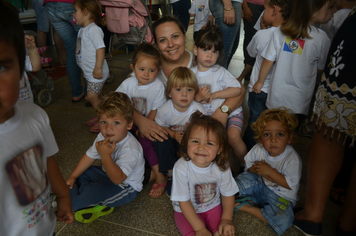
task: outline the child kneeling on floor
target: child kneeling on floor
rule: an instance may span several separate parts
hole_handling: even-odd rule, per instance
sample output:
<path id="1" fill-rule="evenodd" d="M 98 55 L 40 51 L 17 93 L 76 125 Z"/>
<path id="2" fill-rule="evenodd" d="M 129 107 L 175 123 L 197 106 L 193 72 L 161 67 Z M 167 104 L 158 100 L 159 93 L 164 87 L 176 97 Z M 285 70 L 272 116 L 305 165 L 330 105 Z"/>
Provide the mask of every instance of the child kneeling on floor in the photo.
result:
<path id="1" fill-rule="evenodd" d="M 144 178 L 144 168 L 145 162 L 143 158 L 143 151 L 141 145 L 133 135 L 128 132 L 132 127 L 134 108 L 129 98 L 126 94 L 117 92 L 111 94 L 100 103 L 97 108 L 97 114 L 99 119 L 100 131 L 93 144 L 83 156 L 66 182 L 70 189 L 70 195 L 73 211 L 77 211 L 75 214 L 75 219 L 83 223 L 89 223 L 101 216 L 109 214 L 113 211 L 113 208 L 130 202 L 137 197 L 138 193 L 142 190 L 142 182 Z M 91 166 L 97 159 L 101 159 L 103 166 Z"/>
<path id="2" fill-rule="evenodd" d="M 235 211 L 239 210 L 250 213 L 266 223 L 279 235 L 280 235 L 291 226 L 294 219 L 293 208 L 296 204 L 302 168 L 302 162 L 297 152 L 289 145 L 292 141 L 294 129 L 297 127 L 298 123 L 297 119 L 291 110 L 284 108 L 268 109 L 262 113 L 255 123 L 252 124 L 252 128 L 255 132 L 257 143 L 245 157 L 246 166 L 244 172 L 236 177 L 236 181 L 239 188 L 239 197 L 235 202 Z M 258 203 L 261 207 L 253 206 Z"/>

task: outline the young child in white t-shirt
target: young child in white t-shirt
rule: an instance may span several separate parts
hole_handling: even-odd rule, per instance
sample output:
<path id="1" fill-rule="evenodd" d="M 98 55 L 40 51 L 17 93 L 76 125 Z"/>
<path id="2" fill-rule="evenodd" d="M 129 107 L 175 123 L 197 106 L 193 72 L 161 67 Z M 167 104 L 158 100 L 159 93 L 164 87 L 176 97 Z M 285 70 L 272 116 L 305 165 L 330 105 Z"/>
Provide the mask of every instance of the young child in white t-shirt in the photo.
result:
<path id="1" fill-rule="evenodd" d="M 135 109 L 134 117 L 140 115 L 147 117 L 149 119 L 154 120 L 158 109 L 166 100 L 164 94 L 165 89 L 163 83 L 156 77 L 160 69 L 160 54 L 156 48 L 152 45 L 147 43 L 142 43 L 136 50 L 132 60 L 131 69 L 132 67 L 133 72 L 132 76 L 123 81 L 116 91 L 124 93 L 128 95 L 132 101 Z M 156 198 L 161 196 L 165 189 L 166 181 L 165 175 L 159 171 L 159 160 L 153 146 L 153 142 L 145 137 L 141 134 L 137 133 L 137 138 L 142 146 L 145 158 L 152 169 L 156 180 L 156 182 L 149 193 L 149 197 Z M 136 124 L 134 122 L 133 131 L 138 132 Z"/>
<path id="2" fill-rule="evenodd" d="M 171 199 L 173 202 L 174 214 L 176 225 L 182 235 L 235 235 L 235 229 L 232 220 L 234 201 L 238 188 L 233 178 L 229 164 L 229 148 L 227 134 L 224 126 L 218 121 L 197 111 L 191 117 L 189 126 L 188 126 L 181 142 L 181 157 L 174 166 L 173 173 L 173 181 Z"/>
<path id="3" fill-rule="evenodd" d="M 84 77 L 86 81 L 87 89 L 86 98 L 91 104 L 95 110 L 102 99 L 101 94 L 102 89 L 109 74 L 109 70 L 108 65 L 105 59 L 105 53 L 104 34 L 102 30 L 98 25 L 106 23 L 106 18 L 102 18 L 102 9 L 98 0 L 75 0 L 74 5 L 75 12 L 73 15 L 76 24 L 82 27 L 78 33 L 76 48 L 75 52 L 76 56 L 76 61 L 79 67 L 82 69 Z M 91 125 L 91 132 L 100 132 L 99 124 L 96 119 L 96 117 L 92 117 L 87 123 L 87 125 Z M 80 97 L 84 97 L 84 92 Z M 77 102 L 81 100 L 71 100 Z"/>
<path id="4" fill-rule="evenodd" d="M 239 190 L 239 195 L 235 202 L 235 211 L 242 211 L 247 212 L 268 223 L 271 228 L 279 235 L 291 226 L 294 219 L 293 208 L 296 204 L 302 169 L 302 162 L 297 152 L 290 145 L 292 141 L 294 130 L 297 126 L 298 122 L 292 111 L 284 108 L 277 108 L 264 111 L 252 126 L 258 142 L 245 157 L 245 172 L 237 176 L 236 180 Z M 253 205 L 258 204 L 258 206 Z"/>
<path id="5" fill-rule="evenodd" d="M 59 150 L 46 112 L 38 106 L 30 102 L 18 101 L 20 80 L 24 72 L 25 50 L 25 45 L 23 29 L 19 17 L 17 9 L 7 1 L 0 1 L 0 131 L 0 164 L 1 168 L 0 179 L 1 192 L 0 201 L 2 216 L 0 223 L 1 235 L 24 235 L 28 236 L 47 235 L 53 235 L 57 216 L 57 220 L 72 224 L 74 218 L 70 202 L 69 191 L 59 169 L 54 156 Z M 56 195 L 57 207 L 56 214 L 51 208 L 51 191 Z"/>
<path id="6" fill-rule="evenodd" d="M 249 94 L 248 105 L 250 110 L 250 114 L 247 127 L 244 134 L 243 139 L 246 145 L 248 152 L 256 143 L 254 137 L 254 133 L 251 128 L 252 123 L 256 121 L 260 114 L 267 108 L 265 104 L 266 102 L 269 84 L 269 82 L 271 75 L 271 70 L 267 75 L 260 93 L 258 94 L 252 91 L 253 86 L 258 80 L 260 70 L 263 59 L 261 54 L 272 38 L 274 32 L 286 19 L 283 18 L 284 12 L 289 11 L 288 6 L 291 6 L 287 4 L 286 5 L 286 1 L 266 0 L 264 3 L 265 10 L 262 17 L 264 23 L 270 26 L 269 28 L 257 31 L 248 46 L 247 51 L 252 58 L 256 58 L 252 71 L 250 78 L 250 81 L 248 85 L 249 89 Z M 238 79 L 240 81 L 244 78 L 251 69 L 251 65 L 246 64 L 245 69 Z M 250 66 L 250 70 L 245 70 Z"/>
<path id="7" fill-rule="evenodd" d="M 181 141 L 184 134 L 184 131 L 189 121 L 190 116 L 197 110 L 204 114 L 207 114 L 205 107 L 201 104 L 194 101 L 195 94 L 198 93 L 199 89 L 196 77 L 190 69 L 185 67 L 178 67 L 172 71 L 168 79 L 165 92 L 167 100 L 157 111 L 155 122 L 159 125 L 165 128 L 169 135 L 168 139 L 161 142 L 155 142 L 154 145 L 159 161 L 159 171 L 162 173 L 167 174 L 167 193 L 170 197 L 171 192 L 172 178 L 172 173 L 173 167 L 178 158 L 177 154 L 179 150 Z"/>
<path id="8" fill-rule="evenodd" d="M 128 203 L 137 197 L 138 193 L 142 190 L 142 182 L 144 178 L 144 167 L 145 163 L 141 146 L 137 140 L 129 131 L 132 127 L 134 109 L 130 99 L 125 93 L 113 93 L 101 101 L 97 108 L 97 114 L 99 118 L 100 126 L 100 131 L 93 144 L 83 156 L 69 177 L 66 182 L 70 189 L 70 194 L 73 211 L 78 211 L 74 214 L 76 220 L 83 223 L 89 223 L 102 216 L 110 214 L 114 208 Z M 91 166 L 98 159 L 102 161 L 103 166 Z"/>
<path id="9" fill-rule="evenodd" d="M 223 52 L 223 38 L 221 30 L 215 26 L 209 26 L 200 32 L 195 42 L 194 51 L 197 65 L 191 69 L 196 75 L 200 89 L 194 100 L 203 103 L 209 115 L 213 115 L 215 111 L 219 109 L 228 115 L 226 126 L 229 143 L 241 164 L 245 163 L 243 159 L 247 152 L 246 146 L 242 139 L 241 135 L 243 126 L 243 115 L 242 106 L 232 111 L 230 107 L 225 103 L 225 99 L 236 97 L 241 94 L 241 85 L 229 71 L 216 63 L 223 58 L 218 56 Z"/>
<path id="10" fill-rule="evenodd" d="M 209 0 L 193 0 L 192 3 L 191 7 L 189 10 L 189 15 L 194 18 L 194 30 L 193 39 L 195 40 L 199 31 L 205 28 L 208 24 L 212 25 L 213 23 L 214 17 L 211 12 L 210 9 L 209 4 Z"/>

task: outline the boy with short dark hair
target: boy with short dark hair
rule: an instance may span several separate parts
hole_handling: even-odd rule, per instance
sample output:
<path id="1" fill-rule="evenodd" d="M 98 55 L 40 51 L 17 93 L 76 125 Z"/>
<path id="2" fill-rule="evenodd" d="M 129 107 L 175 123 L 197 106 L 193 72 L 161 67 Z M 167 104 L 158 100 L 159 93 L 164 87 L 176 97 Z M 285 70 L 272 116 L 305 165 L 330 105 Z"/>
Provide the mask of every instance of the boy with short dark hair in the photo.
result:
<path id="1" fill-rule="evenodd" d="M 20 80 L 24 70 L 25 49 L 23 29 L 20 22 L 17 10 L 8 1 L 0 1 L 0 151 L 0 163 L 2 170 L 0 176 L 0 185 L 2 189 L 0 204 L 1 217 L 0 230 L 2 235 L 53 235 L 54 228 L 56 223 L 56 217 L 50 206 L 50 195 L 51 191 L 56 195 L 57 207 L 57 219 L 71 224 L 74 220 L 68 189 L 63 178 L 53 155 L 59 151 L 46 113 L 39 107 L 32 103 L 18 101 Z"/>
<path id="2" fill-rule="evenodd" d="M 138 193 L 142 190 L 142 182 L 144 178 L 144 168 L 145 162 L 143 158 L 143 151 L 141 145 L 133 135 L 128 131 L 132 128 L 134 108 L 129 97 L 123 93 L 116 92 L 111 94 L 102 101 L 97 108 L 97 114 L 99 119 L 100 131 L 93 144 L 83 156 L 70 176 L 67 180 L 67 184 L 69 187 L 73 210 L 76 211 L 75 216 L 76 220 L 83 223 L 89 223 L 101 216 L 107 215 L 111 213 L 114 207 L 126 204 L 130 202 L 137 197 Z M 91 166 L 97 159 L 101 159 L 103 166 Z"/>

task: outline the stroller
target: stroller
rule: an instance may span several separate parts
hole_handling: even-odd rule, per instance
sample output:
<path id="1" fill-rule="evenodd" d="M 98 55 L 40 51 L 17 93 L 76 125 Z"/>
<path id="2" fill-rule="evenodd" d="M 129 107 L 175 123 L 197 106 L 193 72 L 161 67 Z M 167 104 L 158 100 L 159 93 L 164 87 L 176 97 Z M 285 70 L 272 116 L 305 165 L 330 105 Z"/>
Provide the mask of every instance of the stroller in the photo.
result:
<path id="1" fill-rule="evenodd" d="M 100 3 L 105 11 L 107 18 L 107 28 L 112 34 L 110 40 L 107 57 L 109 68 L 114 68 L 126 69 L 130 70 L 129 67 L 116 67 L 112 65 L 112 60 L 121 60 L 129 62 L 132 58 L 128 58 L 128 52 L 129 50 L 128 45 L 138 45 L 143 42 L 152 43 L 154 42 L 151 29 L 152 19 L 149 10 L 143 0 L 99 0 Z M 119 59 L 113 57 L 117 51 L 122 49 L 124 46 L 126 53 L 126 59 Z M 111 69 L 110 70 L 110 76 L 106 82 L 110 82 L 114 80 L 114 75 Z M 117 37 L 118 42 L 114 44 L 114 36 Z"/>

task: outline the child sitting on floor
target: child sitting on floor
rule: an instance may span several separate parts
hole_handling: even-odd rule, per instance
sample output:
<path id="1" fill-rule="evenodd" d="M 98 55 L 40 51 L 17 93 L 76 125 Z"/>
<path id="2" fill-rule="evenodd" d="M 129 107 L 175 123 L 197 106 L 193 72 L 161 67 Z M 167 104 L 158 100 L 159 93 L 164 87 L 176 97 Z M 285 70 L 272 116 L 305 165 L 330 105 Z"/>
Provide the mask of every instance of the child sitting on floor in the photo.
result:
<path id="1" fill-rule="evenodd" d="M 19 17 L 17 9 L 7 1 L 0 1 L 0 105 L 0 164 L 1 168 L 0 181 L 1 190 L 0 206 L 2 214 L 0 225 L 1 235 L 52 235 L 56 224 L 56 215 L 58 221 L 63 221 L 67 223 L 72 223 L 74 219 L 71 207 L 69 193 L 54 156 L 58 151 L 58 147 L 50 125 L 49 119 L 45 111 L 38 106 L 30 102 L 18 101 L 20 79 L 24 72 L 25 48 L 23 29 Z M 51 209 L 51 191 L 56 195 L 57 207 L 56 214 Z"/>
<path id="2" fill-rule="evenodd" d="M 252 127 L 255 132 L 255 137 L 258 142 L 245 157 L 246 166 L 245 172 L 237 176 L 236 181 L 239 188 L 239 197 L 236 201 L 235 207 L 235 211 L 239 210 L 250 213 L 266 223 L 279 235 L 291 226 L 294 218 L 293 207 L 296 204 L 302 167 L 302 162 L 297 152 L 289 145 L 292 141 L 294 129 L 297 127 L 298 121 L 292 111 L 284 108 L 264 110 Z M 262 207 L 254 207 L 254 203 L 258 204 Z"/>
<path id="3" fill-rule="evenodd" d="M 83 156 L 66 182 L 70 189 L 70 194 L 73 210 L 78 212 L 75 213 L 75 219 L 83 223 L 89 223 L 101 216 L 106 215 L 112 212 L 114 207 L 126 204 L 130 202 L 137 197 L 138 193 L 142 190 L 142 182 L 144 178 L 144 163 L 142 147 L 133 135 L 128 132 L 132 127 L 134 109 L 130 99 L 126 94 L 120 93 L 112 93 L 101 102 L 97 108 L 97 114 L 99 118 L 100 132 L 95 140 L 93 144 Z M 101 159 L 103 166 L 91 166 L 97 159 Z"/>

